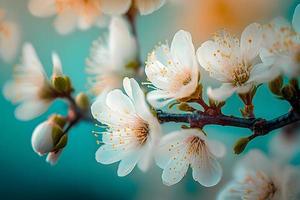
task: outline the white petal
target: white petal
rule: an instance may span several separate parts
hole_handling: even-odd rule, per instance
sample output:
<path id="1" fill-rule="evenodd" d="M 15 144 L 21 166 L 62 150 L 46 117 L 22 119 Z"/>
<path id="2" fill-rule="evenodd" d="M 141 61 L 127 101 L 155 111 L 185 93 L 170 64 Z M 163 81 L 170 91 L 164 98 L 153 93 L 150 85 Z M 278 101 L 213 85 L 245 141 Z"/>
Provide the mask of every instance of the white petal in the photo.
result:
<path id="1" fill-rule="evenodd" d="M 119 70 L 124 71 L 125 66 L 129 63 L 136 60 L 137 54 L 137 43 L 131 32 L 130 27 L 128 23 L 124 18 L 118 17 L 113 17 L 110 24 L 109 29 L 109 47 L 111 63 L 113 63 L 113 68 L 114 66 L 115 70 Z"/>
<path id="2" fill-rule="evenodd" d="M 20 42 L 20 32 L 19 28 L 15 23 L 11 22 L 2 22 L 2 26 L 9 31 L 9 34 L 0 34 L 0 53 L 1 59 L 2 59 L 6 62 L 10 62 L 15 58 L 18 48 L 18 46 Z"/>
<path id="3" fill-rule="evenodd" d="M 131 5 L 132 1 L 133 0 L 102 0 L 102 9 L 104 13 L 109 14 L 118 15 L 126 13 L 129 9 Z"/>
<path id="4" fill-rule="evenodd" d="M 104 164 L 111 164 L 115 162 L 117 162 L 124 158 L 129 153 L 123 150 L 122 147 L 117 148 L 112 146 L 112 145 L 105 144 L 100 147 L 99 148 L 96 152 L 95 157 L 97 161 L 98 162 Z"/>
<path id="5" fill-rule="evenodd" d="M 297 33 L 300 33 L 300 5 L 299 3 L 295 9 L 293 16 L 293 18 L 292 23 L 293 27 Z"/>
<path id="6" fill-rule="evenodd" d="M 33 150 L 40 155 L 43 155 L 53 150 L 54 144 L 52 136 L 53 126 L 52 124 L 46 121 L 37 126 L 34 130 L 31 138 L 31 142 Z"/>
<path id="7" fill-rule="evenodd" d="M 214 186 L 215 185 L 221 180 L 222 174 L 222 169 L 218 161 L 207 151 L 203 151 L 202 150 L 201 155 L 196 155 L 193 162 L 192 161 L 191 166 L 193 170 L 193 176 L 194 180 L 198 182 L 202 185 L 208 187 Z"/>
<path id="8" fill-rule="evenodd" d="M 154 142 L 148 142 L 144 148 L 142 152 L 142 156 L 138 163 L 138 166 L 141 171 L 146 172 L 149 168 L 151 165 L 153 161 L 153 156 L 155 149 L 154 150 L 155 146 L 153 143 Z"/>
<path id="9" fill-rule="evenodd" d="M 160 90 L 153 90 L 147 94 L 147 99 L 150 104 L 154 107 L 157 108 L 161 108 L 165 106 L 169 103 L 175 99 L 171 98 L 170 99 L 170 94 L 164 91 Z"/>
<path id="10" fill-rule="evenodd" d="M 269 82 L 276 78 L 280 75 L 280 71 L 277 68 L 268 66 L 262 63 L 261 63 L 254 66 L 253 67 L 250 73 L 250 77 L 248 81 L 247 81 L 248 83 L 255 82 L 256 84 L 265 83 Z"/>
<path id="11" fill-rule="evenodd" d="M 241 200 L 243 193 L 236 189 L 240 187 L 239 183 L 233 182 L 232 182 L 228 184 L 220 193 L 217 198 L 217 200 Z"/>
<path id="12" fill-rule="evenodd" d="M 250 62 L 247 64 L 251 64 L 252 60 L 258 55 L 261 47 L 262 37 L 262 30 L 261 25 L 256 23 L 252 23 L 245 28 L 241 36 L 241 50 L 243 57 L 246 62 Z"/>
<path id="13" fill-rule="evenodd" d="M 40 72 L 44 75 L 45 73 L 43 69 L 43 67 L 39 59 L 33 46 L 29 43 L 25 43 L 23 47 L 22 56 L 22 63 L 21 65 L 25 67 L 30 68 L 36 69 L 36 72 Z"/>
<path id="14" fill-rule="evenodd" d="M 62 66 L 60 59 L 57 53 L 53 52 L 52 55 L 53 71 L 53 76 L 61 76 L 63 75 Z"/>
<path id="15" fill-rule="evenodd" d="M 52 152 L 48 153 L 46 160 L 46 162 L 50 163 L 51 165 L 55 165 L 57 162 L 62 152 L 62 149 L 60 149 L 60 150 L 56 152 Z"/>
<path id="16" fill-rule="evenodd" d="M 118 176 L 122 177 L 127 175 L 133 170 L 137 163 L 140 158 L 142 152 L 136 151 L 121 160 L 119 164 L 117 174 L 118 172 Z"/>
<path id="17" fill-rule="evenodd" d="M 249 173 L 252 171 L 260 171 L 264 172 L 267 176 L 271 176 L 272 164 L 272 163 L 261 151 L 257 150 L 251 150 L 251 151 L 247 153 L 243 159 L 239 162 L 234 170 L 234 177 L 238 180 L 244 180 L 244 179 L 247 175 Z"/>
<path id="18" fill-rule="evenodd" d="M 287 200 L 296 200 L 300 199 L 300 193 L 299 189 L 300 179 L 300 172 L 298 167 L 296 167 L 286 166 L 284 169 L 277 173 L 281 173 L 282 174 L 282 178 L 281 180 L 277 180 L 281 182 L 282 195 L 283 195 L 282 199 Z"/>
<path id="19" fill-rule="evenodd" d="M 123 87 L 127 94 L 132 100 L 136 111 L 139 115 L 141 117 L 146 121 L 153 118 L 153 116 L 150 111 L 148 105 L 146 104 L 145 95 L 138 84 L 135 79 L 131 78 L 132 79 L 128 79 L 126 76 L 123 81 Z"/>
<path id="20" fill-rule="evenodd" d="M 187 67 L 192 68 L 195 66 L 195 50 L 192 41 L 191 33 L 181 30 L 177 32 L 174 37 L 171 46 L 171 53 L 173 58 L 175 62 L 177 61 L 181 64 L 178 66 L 181 66 L 185 68 Z M 198 68 L 197 64 L 196 67 Z"/>
<path id="21" fill-rule="evenodd" d="M 58 33 L 62 35 L 65 35 L 70 33 L 76 28 L 77 24 L 78 17 L 74 12 L 70 11 L 67 11 L 57 16 L 54 22 L 54 25 Z"/>
<path id="22" fill-rule="evenodd" d="M 208 147 L 210 152 L 215 156 L 218 158 L 224 157 L 226 153 L 226 149 L 224 144 L 218 141 L 212 140 L 206 140 L 206 143 Z"/>
<path id="23" fill-rule="evenodd" d="M 31 120 L 39 116 L 45 112 L 48 108 L 50 104 L 50 103 L 38 100 L 34 101 L 26 101 L 21 104 L 16 108 L 15 113 L 16 118 L 20 120 L 26 121 Z"/>
<path id="24" fill-rule="evenodd" d="M 164 5 L 165 1 L 166 0 L 135 0 L 135 2 L 137 6 L 137 7 L 142 15 L 147 15 L 157 10 Z"/>
<path id="25" fill-rule="evenodd" d="M 118 113 L 126 114 L 135 113 L 135 109 L 133 104 L 129 97 L 124 94 L 121 90 L 117 89 L 115 89 L 108 93 L 106 99 L 106 103 L 112 111 L 114 111 Z"/>
<path id="26" fill-rule="evenodd" d="M 28 6 L 29 10 L 31 13 L 32 14 L 39 17 L 47 17 L 55 14 L 56 13 L 55 0 L 30 0 Z"/>
<path id="27" fill-rule="evenodd" d="M 220 102 L 224 101 L 232 95 L 232 94 L 238 89 L 232 86 L 232 85 L 228 83 L 223 83 L 220 88 L 214 89 L 210 88 L 210 86 L 207 90 L 207 93 L 209 97 L 210 98 Z"/>
<path id="28" fill-rule="evenodd" d="M 172 157 L 171 158 L 165 167 L 163 171 L 162 178 L 164 184 L 169 186 L 173 185 L 177 183 L 184 177 L 187 172 L 189 165 L 189 160 L 186 158 L 188 157 L 186 148 L 183 147 L 178 149 L 177 154 Z"/>

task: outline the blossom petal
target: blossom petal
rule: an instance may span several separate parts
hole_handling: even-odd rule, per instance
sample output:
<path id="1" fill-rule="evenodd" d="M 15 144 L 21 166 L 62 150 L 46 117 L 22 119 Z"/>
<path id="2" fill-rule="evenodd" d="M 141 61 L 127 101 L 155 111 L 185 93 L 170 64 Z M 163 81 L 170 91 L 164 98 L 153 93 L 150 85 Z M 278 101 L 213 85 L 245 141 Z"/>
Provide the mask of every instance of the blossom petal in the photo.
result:
<path id="1" fill-rule="evenodd" d="M 177 62 L 178 61 L 182 67 L 188 67 L 193 68 L 195 65 L 195 50 L 192 41 L 192 37 L 190 33 L 183 30 L 179 30 L 175 35 L 172 41 L 171 48 L 170 48 L 173 59 L 176 59 L 173 61 Z M 198 68 L 197 64 L 196 67 Z"/>
<path id="2" fill-rule="evenodd" d="M 62 66 L 60 59 L 57 53 L 53 52 L 52 55 L 53 71 L 53 75 L 56 76 L 61 76 L 63 75 Z"/>
<path id="3" fill-rule="evenodd" d="M 131 5 L 132 1 L 133 0 L 113 0 L 115 1 L 109 0 L 102 0 L 102 9 L 105 14 L 109 14 L 118 15 L 126 13 L 129 9 Z"/>
<path id="4" fill-rule="evenodd" d="M 213 157 L 206 151 L 202 151 L 200 156 L 196 156 L 191 164 L 191 166 L 193 170 L 193 176 L 194 180 L 198 182 L 202 185 L 208 187 L 209 187 L 216 185 L 221 179 L 222 175 L 222 169 L 218 161 Z"/>
<path id="5" fill-rule="evenodd" d="M 57 162 L 62 152 L 62 149 L 60 149 L 60 150 L 56 152 L 52 152 L 48 153 L 46 160 L 46 162 L 50 163 L 51 165 L 55 165 Z"/>
<path id="6" fill-rule="evenodd" d="M 135 2 L 142 16 L 143 15 L 147 15 L 157 10 L 164 5 L 164 4 L 166 0 L 135 0 Z"/>
<path id="7" fill-rule="evenodd" d="M 115 89 L 108 93 L 106 99 L 106 103 L 112 111 L 119 113 L 129 114 L 135 112 L 135 109 L 133 104 L 129 97 L 124 94 L 121 90 L 117 89 Z"/>
<path id="8" fill-rule="evenodd" d="M 22 56 L 22 63 L 21 65 L 26 68 L 30 68 L 35 69 L 36 74 L 37 73 L 41 73 L 41 76 L 44 76 L 45 74 L 43 67 L 39 59 L 33 46 L 29 43 L 25 43 L 23 47 Z M 37 76 L 36 78 L 38 78 Z"/>
<path id="9" fill-rule="evenodd" d="M 280 75 L 280 71 L 277 68 L 268 66 L 262 63 L 260 63 L 254 66 L 253 67 L 250 73 L 250 77 L 248 81 L 247 81 L 248 83 L 253 82 L 254 82 L 257 84 L 270 82 L 271 81 Z"/>
<path id="10" fill-rule="evenodd" d="M 206 143 L 208 147 L 210 152 L 215 156 L 219 158 L 220 158 L 224 157 L 226 153 L 226 149 L 224 144 L 218 141 L 212 140 L 206 140 Z"/>
<path id="11" fill-rule="evenodd" d="M 70 11 L 66 11 L 59 15 L 57 17 L 54 22 L 54 25 L 56 29 L 59 34 L 64 35 L 71 33 L 76 27 L 77 25 L 77 21 L 78 17 L 74 12 Z"/>
<path id="12" fill-rule="evenodd" d="M 118 176 L 122 177 L 127 175 L 133 170 L 137 163 L 140 158 L 142 152 L 136 151 L 123 158 L 120 162 L 118 167 L 118 171 L 117 172 Z"/>
<path id="13" fill-rule="evenodd" d="M 48 17 L 55 14 L 56 13 L 55 0 L 30 0 L 28 6 L 29 10 L 31 13 L 32 14 L 39 17 Z"/>
<path id="14" fill-rule="evenodd" d="M 147 99 L 150 104 L 154 107 L 157 108 L 161 108 L 165 106 L 169 103 L 174 100 L 169 93 L 161 90 L 153 90 L 147 94 Z"/>
<path id="15" fill-rule="evenodd" d="M 293 27 L 297 33 L 300 33 L 300 5 L 299 3 L 295 9 L 293 16 L 293 18 L 292 23 Z"/>
<path id="16" fill-rule="evenodd" d="M 220 102 L 224 101 L 232 95 L 237 89 L 238 88 L 233 87 L 231 84 L 227 83 L 223 83 L 220 88 L 214 89 L 210 88 L 210 86 L 207 90 L 207 93 L 210 98 Z"/>
<path id="17" fill-rule="evenodd" d="M 46 102 L 39 100 L 34 100 L 32 101 L 26 101 L 21 104 L 16 108 L 15 113 L 16 118 L 20 120 L 26 121 L 31 120 L 39 116 L 45 112 L 48 108 L 50 104 Z"/>
<path id="18" fill-rule="evenodd" d="M 97 162 L 104 164 L 111 164 L 119 161 L 125 157 L 128 153 L 128 152 L 123 150 L 121 146 L 118 147 L 120 148 L 117 148 L 114 146 L 106 144 L 104 144 L 97 150 L 95 155 Z"/>
<path id="19" fill-rule="evenodd" d="M 245 61 L 251 63 L 251 62 L 259 53 L 261 47 L 262 37 L 262 29 L 261 25 L 256 23 L 252 23 L 246 27 L 241 36 L 241 51 Z"/>
<path id="20" fill-rule="evenodd" d="M 16 23 L 10 22 L 2 22 L 2 26 L 6 26 L 3 28 L 9 30 L 9 34 L 1 34 L 0 37 L 0 53 L 1 59 L 2 59 L 6 62 L 10 62 L 15 58 L 18 48 L 18 46 L 20 42 L 20 32 L 19 28 Z"/>
<path id="21" fill-rule="evenodd" d="M 239 183 L 233 182 L 232 182 L 228 184 L 220 193 L 217 198 L 217 200 L 241 200 L 242 196 L 241 192 L 235 189 L 240 187 L 241 186 L 237 184 Z"/>

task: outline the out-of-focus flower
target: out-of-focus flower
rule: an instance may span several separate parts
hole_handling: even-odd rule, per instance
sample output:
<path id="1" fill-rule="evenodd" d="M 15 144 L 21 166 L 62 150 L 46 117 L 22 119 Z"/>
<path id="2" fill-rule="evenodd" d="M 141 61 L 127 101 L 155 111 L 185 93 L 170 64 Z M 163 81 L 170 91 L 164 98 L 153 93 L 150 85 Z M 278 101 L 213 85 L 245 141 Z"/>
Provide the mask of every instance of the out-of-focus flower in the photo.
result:
<path id="1" fill-rule="evenodd" d="M 19 30 L 17 26 L 14 22 L 9 21 L 5 19 L 5 11 L 1 9 L 0 10 L 0 57 L 6 62 L 10 62 L 15 56 L 17 52 L 17 48 L 19 44 L 20 40 L 20 34 Z"/>
<path id="2" fill-rule="evenodd" d="M 23 48 L 23 52 L 21 64 L 16 66 L 14 75 L 14 79 L 6 83 L 3 89 L 4 96 L 9 100 L 15 103 L 20 103 L 20 105 L 16 108 L 15 113 L 16 117 L 21 120 L 30 120 L 40 115 L 46 111 L 56 96 L 56 91 L 51 85 L 47 78 L 42 65 L 39 60 L 35 51 L 32 45 L 27 43 Z M 53 74 L 61 73 L 61 67 L 59 57 L 53 52 L 53 66 L 54 64 Z"/>
<path id="3" fill-rule="evenodd" d="M 132 34 L 129 26 L 125 19 L 118 17 L 114 17 L 111 21 L 109 28 L 109 33 L 108 38 L 101 36 L 98 40 L 94 42 L 92 47 L 90 56 L 87 60 L 87 67 L 86 72 L 93 76 L 89 78 L 89 82 L 91 87 L 91 92 L 96 95 L 98 95 L 103 92 L 113 89 L 118 88 L 122 85 L 122 81 L 125 76 L 131 74 L 133 70 L 139 67 L 137 61 L 137 43 L 134 36 Z"/>
<path id="4" fill-rule="evenodd" d="M 214 42 L 210 40 L 203 43 L 197 52 L 198 59 L 200 64 L 205 70 L 209 72 L 211 77 L 215 78 L 223 83 L 221 87 L 217 89 L 208 88 L 207 92 L 209 97 L 218 101 L 224 101 L 235 92 L 240 93 L 247 93 L 256 85 L 263 82 L 267 82 L 275 76 L 269 71 L 271 71 L 269 66 L 258 62 L 257 58 L 261 47 L 262 33 L 260 24 L 253 23 L 246 27 L 241 36 L 241 40 L 240 41 L 235 37 L 224 31 L 217 33 L 214 38 Z"/>
<path id="5" fill-rule="evenodd" d="M 217 184 L 220 180 L 222 175 L 222 169 L 216 157 L 223 157 L 225 153 L 225 148 L 223 144 L 217 141 L 209 140 L 204 134 L 204 133 L 196 129 L 189 129 L 174 132 L 169 134 L 165 136 L 161 139 L 161 144 L 157 152 L 156 157 L 156 162 L 163 170 L 162 179 L 164 184 L 168 185 L 172 185 L 177 183 L 184 177 L 190 165 L 193 171 L 193 176 L 194 180 L 207 187 L 213 186 Z"/>
<path id="6" fill-rule="evenodd" d="M 199 76 L 199 67 L 196 60 L 195 51 L 190 33 L 180 30 L 175 34 L 170 48 L 167 44 L 162 44 L 155 48 L 149 55 L 146 64 L 145 72 L 150 82 L 154 85 L 156 89 L 148 93 L 147 99 L 151 105 L 157 108 L 162 107 L 174 100 L 178 100 L 190 97 L 196 90 L 198 86 Z"/>
<path id="7" fill-rule="evenodd" d="M 107 13 L 108 14 L 125 14 L 130 8 L 132 6 L 136 7 L 142 15 L 147 15 L 157 10 L 165 4 L 166 0 L 113 0 L 115 1 L 109 0 L 102 0 L 103 12 Z"/>
<path id="8" fill-rule="evenodd" d="M 136 165 L 143 171 L 146 171 L 150 165 L 160 132 L 160 125 L 157 119 L 153 116 L 148 107 L 145 100 L 145 96 L 138 84 L 134 79 L 125 78 L 123 82 L 123 86 L 127 96 L 121 90 L 117 89 L 110 91 L 104 98 L 98 99 L 93 104 L 91 108 L 93 116 L 100 122 L 107 125 L 107 131 L 103 133 L 102 139 L 104 143 L 96 152 L 96 160 L 103 164 L 109 164 L 120 161 L 118 169 L 118 176 L 125 176 L 131 172 Z"/>
<path id="9" fill-rule="evenodd" d="M 282 132 L 273 137 L 270 143 L 269 149 L 270 149 L 271 154 L 274 158 L 275 159 L 283 163 L 291 161 L 296 155 L 300 153 L 300 148 L 299 143 L 300 145 L 300 140 L 299 131 L 293 130 L 296 132 L 290 133 L 286 132 Z"/>
<path id="10" fill-rule="evenodd" d="M 276 18 L 268 24 L 264 26 L 263 39 L 264 43 L 263 44 L 264 49 L 262 51 L 260 55 L 263 62 L 273 67 L 278 69 L 277 74 L 283 73 L 289 77 L 297 77 L 300 73 L 300 35 L 294 30 L 298 30 L 297 24 L 300 24 L 300 20 L 297 13 L 297 9 L 296 8 L 293 21 L 294 29 L 288 21 L 283 18 Z"/>
<path id="11" fill-rule="evenodd" d="M 41 17 L 47 17 L 57 15 L 57 16 L 54 22 L 54 25 L 59 34 L 67 34 L 71 32 L 76 28 L 83 30 L 87 30 L 93 26 L 101 26 L 105 25 L 106 19 L 102 12 L 101 0 L 30 0 L 28 6 L 30 11 L 34 16 Z"/>
<path id="12" fill-rule="evenodd" d="M 293 199 L 295 200 L 300 198 L 299 186 L 300 182 L 300 174 L 299 170 L 287 165 L 282 166 L 273 161 L 268 159 L 263 153 L 257 150 L 253 150 L 247 154 L 244 159 L 242 159 L 234 170 L 234 180 L 225 187 L 218 197 L 218 200 L 229 200 L 248 199 L 255 200 L 259 199 L 266 200 L 289 200 Z"/>
<path id="13" fill-rule="evenodd" d="M 34 129 L 31 140 L 33 150 L 41 156 L 48 154 L 46 161 L 53 165 L 54 164 L 56 163 L 58 158 L 61 153 L 62 150 L 65 146 L 67 142 L 67 136 L 63 131 L 63 127 L 65 123 L 65 121 L 61 116 L 55 115 L 54 115 L 46 121 L 40 124 Z"/>
<path id="14" fill-rule="evenodd" d="M 239 0 L 239 3 L 235 0 L 188 0 L 188 2 L 180 0 L 182 4 L 180 7 L 180 13 L 178 19 L 173 21 L 177 21 L 179 27 L 182 27 L 190 31 L 196 44 L 204 41 L 211 37 L 211 34 L 222 28 L 229 30 L 233 33 L 236 34 L 240 33 L 247 25 L 255 21 L 259 21 L 271 18 L 275 15 L 285 12 L 292 1 L 293 0 L 287 0 L 283 1 L 279 0 Z"/>

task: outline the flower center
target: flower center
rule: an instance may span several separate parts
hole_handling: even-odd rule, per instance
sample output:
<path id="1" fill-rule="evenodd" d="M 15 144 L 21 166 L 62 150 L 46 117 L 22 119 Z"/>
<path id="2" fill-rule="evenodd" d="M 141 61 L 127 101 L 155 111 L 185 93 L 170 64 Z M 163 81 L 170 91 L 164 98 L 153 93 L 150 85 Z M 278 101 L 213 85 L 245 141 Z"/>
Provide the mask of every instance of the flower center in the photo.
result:
<path id="1" fill-rule="evenodd" d="M 140 124 L 134 129 L 134 131 L 137 141 L 140 145 L 144 145 L 148 138 L 149 133 L 150 129 L 149 128 L 149 124 L 144 121 L 145 120 L 139 119 L 141 121 L 137 122 Z"/>
<path id="2" fill-rule="evenodd" d="M 205 145 L 205 144 L 204 140 L 203 140 L 196 136 L 195 136 L 191 138 L 190 139 L 190 145 L 188 149 L 188 154 L 199 154 L 201 153 L 203 148 Z"/>
<path id="3" fill-rule="evenodd" d="M 250 76 L 250 75 L 249 71 L 247 67 L 244 66 L 246 65 L 240 64 L 239 65 L 239 66 L 233 69 L 232 73 L 232 77 L 234 85 L 239 86 L 243 85 L 246 81 L 247 82 Z"/>
<path id="4" fill-rule="evenodd" d="M 267 200 L 272 199 L 276 191 L 276 189 L 275 185 L 271 179 L 266 176 L 263 172 L 258 171 L 255 175 L 251 176 L 252 175 L 247 176 L 242 184 L 244 189 L 243 194 L 243 199 L 250 199 Z"/>
<path id="5" fill-rule="evenodd" d="M 191 74 L 190 70 L 187 70 L 187 69 L 181 73 L 176 74 L 173 80 L 174 80 L 170 85 L 170 90 L 173 92 L 178 92 L 182 87 L 187 85 L 192 81 Z"/>

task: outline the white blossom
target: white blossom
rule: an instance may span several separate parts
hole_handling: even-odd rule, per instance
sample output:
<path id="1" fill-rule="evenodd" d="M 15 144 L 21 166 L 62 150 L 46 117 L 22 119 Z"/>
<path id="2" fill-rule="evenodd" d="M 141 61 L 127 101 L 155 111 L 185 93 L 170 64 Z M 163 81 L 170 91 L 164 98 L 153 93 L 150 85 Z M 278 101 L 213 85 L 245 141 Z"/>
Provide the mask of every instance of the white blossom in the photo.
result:
<path id="1" fill-rule="evenodd" d="M 21 120 L 30 120 L 44 113 L 48 108 L 54 99 L 53 95 L 53 91 L 47 78 L 45 72 L 41 63 L 32 45 L 28 43 L 23 46 L 23 53 L 22 57 L 21 64 L 17 65 L 14 72 L 14 76 L 13 80 L 7 82 L 3 89 L 4 96 L 9 100 L 20 105 L 16 108 L 15 113 L 16 117 Z M 53 74 L 62 73 L 61 66 L 58 55 L 53 52 Z"/>
<path id="2" fill-rule="evenodd" d="M 198 50 L 197 54 L 200 65 L 207 71 L 208 71 L 211 77 L 223 83 L 220 88 L 214 89 L 209 87 L 207 91 L 209 97 L 215 100 L 222 101 L 226 100 L 229 97 L 235 92 L 240 93 L 247 93 L 256 85 L 263 82 L 267 82 L 274 77 L 273 76 L 270 67 L 259 62 L 258 55 L 261 48 L 262 32 L 260 24 L 253 23 L 246 27 L 241 36 L 240 40 L 237 38 L 224 31 L 220 32 L 216 34 L 213 41 L 211 40 L 204 42 Z"/>
<path id="3" fill-rule="evenodd" d="M 207 138 L 203 132 L 196 129 L 189 129 L 187 130 L 176 131 L 165 136 L 161 140 L 160 146 L 156 155 L 156 162 L 163 170 L 162 179 L 164 184 L 168 185 L 172 185 L 177 183 L 184 177 L 188 170 L 189 166 L 191 166 L 192 170 L 193 179 L 198 182 L 202 185 L 208 187 L 216 185 L 220 180 L 222 176 L 222 169 L 219 163 L 216 158 L 224 157 L 225 152 L 225 148 L 223 144 L 217 141 L 211 140 Z"/>
<path id="4" fill-rule="evenodd" d="M 89 78 L 90 89 L 93 94 L 98 95 L 102 92 L 121 87 L 123 78 L 131 73 L 132 69 L 128 69 L 128 65 L 136 63 L 137 57 L 137 43 L 134 36 L 132 34 L 129 26 L 125 19 L 118 17 L 113 17 L 110 23 L 109 29 L 109 33 L 108 37 L 100 36 L 98 40 L 94 42 L 91 51 L 89 58 L 87 60 L 87 73 L 91 75 Z"/>
<path id="5" fill-rule="evenodd" d="M 295 30 L 288 21 L 283 18 L 279 17 L 273 20 L 268 24 L 264 26 L 263 37 L 263 47 L 264 47 L 261 51 L 260 56 L 262 60 L 266 65 L 270 65 L 273 68 L 277 70 L 276 75 L 284 74 L 290 77 L 297 77 L 300 73 L 300 37 L 299 33 L 295 32 Z M 293 23 L 296 25 L 296 21 L 300 22 L 297 18 L 296 10 Z"/>
<path id="6" fill-rule="evenodd" d="M 63 34 L 67 34 L 73 31 L 77 28 L 81 30 L 86 30 L 94 26 L 102 26 L 106 24 L 106 19 L 102 12 L 101 0 L 30 0 L 28 6 L 30 11 L 34 16 L 41 17 L 49 17 L 54 15 L 58 15 L 57 16 L 54 22 L 54 25 L 58 33 Z"/>
<path id="7" fill-rule="evenodd" d="M 144 94 L 137 82 L 133 79 L 125 78 L 123 82 L 123 86 L 126 93 L 125 95 L 121 90 L 117 89 L 110 91 L 106 96 L 96 100 L 93 104 L 91 108 L 93 116 L 100 122 L 108 126 L 106 132 L 103 133 L 102 139 L 104 143 L 96 152 L 96 160 L 103 164 L 109 164 L 120 161 L 118 169 L 118 176 L 125 176 L 131 172 L 136 165 L 143 171 L 145 171 L 149 168 L 160 133 L 160 126 L 158 121 L 151 113 L 146 103 Z"/>
<path id="8" fill-rule="evenodd" d="M 239 162 L 234 170 L 234 180 L 227 185 L 224 189 L 219 195 L 217 199 L 220 200 L 240 200 L 244 199 L 251 200 L 296 200 L 300 198 L 299 186 L 300 182 L 300 170 L 288 165 L 283 166 L 269 159 L 261 152 L 257 150 L 252 150 Z"/>
<path id="9" fill-rule="evenodd" d="M 20 32 L 18 27 L 14 22 L 10 21 L 8 21 L 5 17 L 5 11 L 1 9 L 0 10 L 0 58 L 6 62 L 10 62 L 15 56 L 17 52 L 17 48 L 19 44 L 20 40 Z"/>
<path id="10" fill-rule="evenodd" d="M 165 4 L 166 0 L 112 0 L 102 0 L 103 12 L 107 13 L 108 14 L 125 14 L 129 10 L 131 6 L 135 6 L 139 11 L 142 15 L 147 15 L 157 10 Z"/>
<path id="11" fill-rule="evenodd" d="M 198 86 L 199 76 L 199 67 L 196 60 L 195 51 L 190 33 L 180 30 L 175 34 L 170 48 L 167 44 L 162 44 L 155 48 L 149 55 L 146 64 L 145 72 L 149 81 L 151 82 L 156 89 L 148 93 L 147 99 L 151 105 L 157 108 L 163 107 L 170 102 L 174 100 L 178 100 L 189 97 L 195 92 Z"/>

